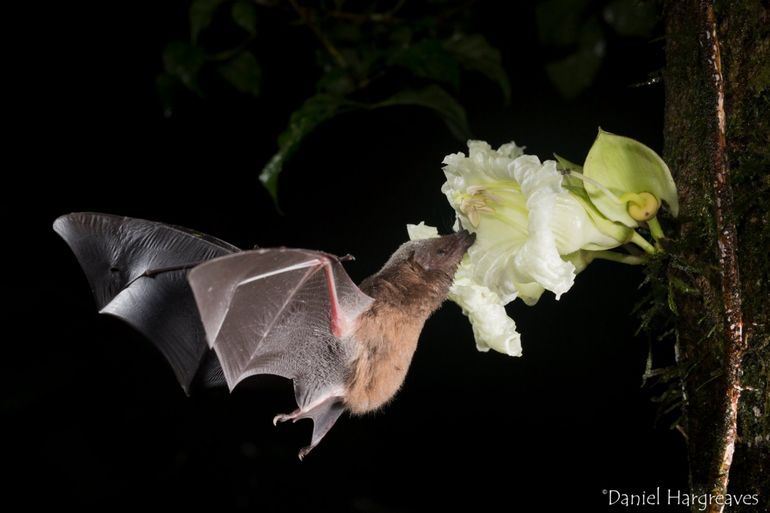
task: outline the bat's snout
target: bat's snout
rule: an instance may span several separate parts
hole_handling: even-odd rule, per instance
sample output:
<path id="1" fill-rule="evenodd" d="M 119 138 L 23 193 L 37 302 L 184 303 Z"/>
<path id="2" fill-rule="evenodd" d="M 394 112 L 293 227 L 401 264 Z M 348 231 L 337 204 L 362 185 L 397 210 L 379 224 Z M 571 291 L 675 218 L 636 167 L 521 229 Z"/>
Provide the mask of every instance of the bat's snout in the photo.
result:
<path id="1" fill-rule="evenodd" d="M 461 230 L 452 235 L 452 237 L 456 238 L 457 244 L 461 247 L 463 252 L 472 246 L 476 239 L 476 235 L 465 230 Z"/>
<path id="2" fill-rule="evenodd" d="M 461 230 L 450 235 L 444 236 L 444 248 L 447 261 L 452 261 L 458 263 L 475 241 L 476 235 L 465 230 Z"/>
<path id="3" fill-rule="evenodd" d="M 416 262 L 424 269 L 429 270 L 434 269 L 444 271 L 451 276 L 467 251 L 474 243 L 476 236 L 465 230 L 433 238 L 412 241 L 403 246 L 410 248 Z"/>
<path id="4" fill-rule="evenodd" d="M 466 230 L 462 230 L 456 233 L 463 239 L 461 240 L 465 241 L 468 245 L 468 246 L 472 245 L 475 241 L 477 235 Z"/>

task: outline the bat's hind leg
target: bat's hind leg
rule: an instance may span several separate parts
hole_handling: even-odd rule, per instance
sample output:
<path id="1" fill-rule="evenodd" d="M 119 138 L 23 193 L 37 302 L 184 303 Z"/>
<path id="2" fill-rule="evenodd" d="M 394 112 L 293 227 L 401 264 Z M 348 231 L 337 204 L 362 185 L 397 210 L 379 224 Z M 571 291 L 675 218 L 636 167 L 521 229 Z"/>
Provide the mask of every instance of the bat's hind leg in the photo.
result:
<path id="1" fill-rule="evenodd" d="M 344 410 L 344 404 L 341 397 L 336 396 L 332 396 L 306 409 L 299 408 L 292 413 L 276 415 L 273 420 L 274 425 L 280 422 L 290 421 L 295 422 L 300 419 L 309 418 L 313 420 L 314 425 L 312 437 L 310 445 L 300 450 L 299 455 L 300 460 L 304 458 L 323 438 L 331 428 Z"/>

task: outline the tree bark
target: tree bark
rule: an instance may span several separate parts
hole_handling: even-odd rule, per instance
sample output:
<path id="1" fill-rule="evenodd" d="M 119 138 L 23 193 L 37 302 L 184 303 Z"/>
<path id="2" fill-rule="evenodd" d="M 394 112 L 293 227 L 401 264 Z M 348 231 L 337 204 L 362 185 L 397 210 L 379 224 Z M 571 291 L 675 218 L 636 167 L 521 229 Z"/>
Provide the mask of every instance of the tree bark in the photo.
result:
<path id="1" fill-rule="evenodd" d="M 666 57 L 665 155 L 678 184 L 681 206 L 679 233 L 672 245 L 668 279 L 688 285 L 676 288 L 678 347 L 678 363 L 681 369 L 684 421 L 689 453 L 691 494 L 714 496 L 707 511 L 770 511 L 770 305 L 770 69 L 770 6 L 763 0 L 668 0 L 665 7 Z M 728 499 L 726 495 L 756 494 L 756 501 Z M 692 511 L 702 511 L 702 505 L 694 503 Z"/>

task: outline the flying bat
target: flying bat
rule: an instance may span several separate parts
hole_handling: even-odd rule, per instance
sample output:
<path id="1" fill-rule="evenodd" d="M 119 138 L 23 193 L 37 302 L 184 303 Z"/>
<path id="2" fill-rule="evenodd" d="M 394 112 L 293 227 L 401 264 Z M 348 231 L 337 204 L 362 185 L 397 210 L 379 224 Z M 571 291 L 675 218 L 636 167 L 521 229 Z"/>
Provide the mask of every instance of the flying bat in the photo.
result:
<path id="1" fill-rule="evenodd" d="M 300 460 L 314 448 L 346 409 L 354 415 L 374 411 L 392 399 L 403 383 L 424 323 L 445 299 L 457 267 L 475 237 L 464 231 L 436 238 L 403 243 L 378 272 L 355 285 L 342 266 L 343 259 L 320 251 L 286 248 L 242 250 L 228 243 L 190 229 L 150 221 L 97 213 L 74 213 L 57 218 L 53 229 L 67 242 L 85 272 L 100 312 L 121 318 L 152 341 L 168 361 L 186 394 L 197 386 L 227 385 L 231 390 L 246 378 L 261 374 L 277 375 L 293 380 L 297 410 L 274 417 L 274 423 L 307 418 L 314 420 L 311 443 L 299 452 Z"/>

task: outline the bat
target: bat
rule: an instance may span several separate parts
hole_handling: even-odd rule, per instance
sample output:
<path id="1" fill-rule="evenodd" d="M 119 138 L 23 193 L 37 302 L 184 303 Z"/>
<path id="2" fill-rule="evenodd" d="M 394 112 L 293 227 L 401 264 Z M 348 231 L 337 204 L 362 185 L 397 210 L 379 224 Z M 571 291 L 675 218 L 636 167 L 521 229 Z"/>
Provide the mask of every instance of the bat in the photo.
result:
<path id="1" fill-rule="evenodd" d="M 355 285 L 342 266 L 343 259 L 321 251 L 287 248 L 258 249 L 243 251 L 228 243 L 193 230 L 161 223 L 98 213 L 74 213 L 57 218 L 53 227 L 69 246 L 85 272 L 100 313 L 119 317 L 152 341 L 168 361 L 186 394 L 198 386 L 227 385 L 231 391 L 242 381 L 255 375 L 272 374 L 293 380 L 297 410 L 275 416 L 274 423 L 310 418 L 314 422 L 311 443 L 299 451 L 300 460 L 316 447 L 344 411 L 357 415 L 376 410 L 391 400 L 402 386 L 425 321 L 444 302 L 460 260 L 475 239 L 468 231 L 402 244 L 378 272 Z"/>

